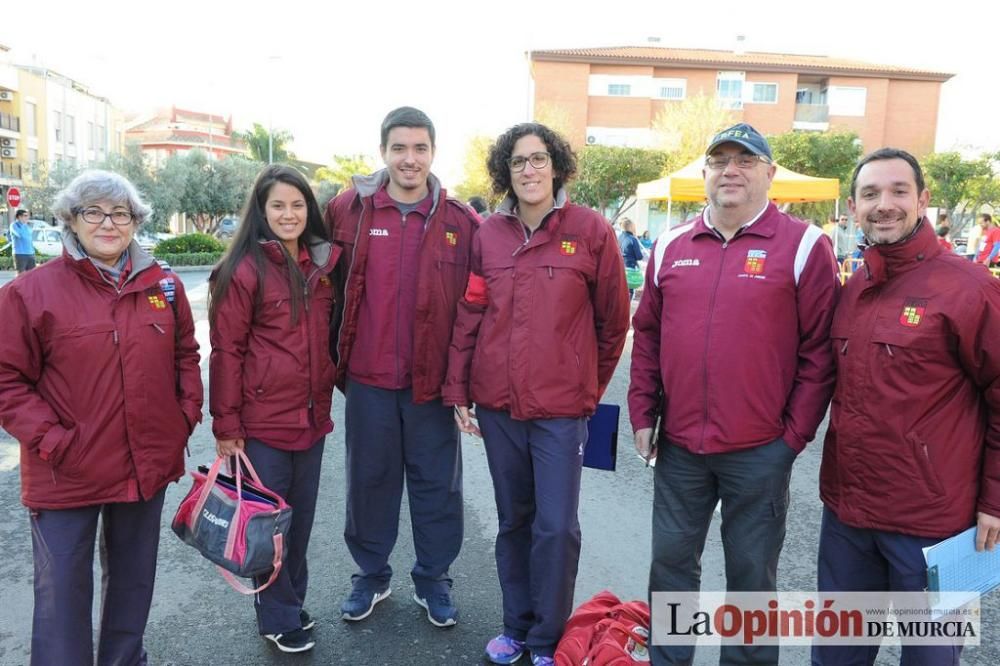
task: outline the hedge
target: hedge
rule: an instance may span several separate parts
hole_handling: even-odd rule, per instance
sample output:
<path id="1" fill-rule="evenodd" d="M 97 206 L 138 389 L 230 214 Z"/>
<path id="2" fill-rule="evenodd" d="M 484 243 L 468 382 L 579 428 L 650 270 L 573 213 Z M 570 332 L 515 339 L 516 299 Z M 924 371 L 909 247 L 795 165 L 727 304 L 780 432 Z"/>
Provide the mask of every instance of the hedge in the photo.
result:
<path id="1" fill-rule="evenodd" d="M 154 252 L 154 256 L 158 259 L 167 262 L 171 267 L 186 266 L 214 266 L 220 259 L 223 253 L 219 252 L 169 253 Z"/>
<path id="2" fill-rule="evenodd" d="M 184 266 L 214 266 L 220 259 L 223 253 L 219 252 L 206 252 L 204 253 L 170 253 L 170 254 L 158 253 L 154 254 L 156 258 L 167 262 L 171 267 Z M 9 271 L 14 270 L 14 264 L 13 257 L 8 255 L 4 255 L 0 257 L 0 271 Z M 40 264 L 54 257 L 44 257 L 36 256 L 36 264 Z"/>
<path id="3" fill-rule="evenodd" d="M 215 238 L 206 234 L 198 233 L 191 233 L 164 240 L 158 243 L 154 249 L 156 256 L 172 254 L 193 253 L 222 253 L 225 249 L 225 245 Z"/>

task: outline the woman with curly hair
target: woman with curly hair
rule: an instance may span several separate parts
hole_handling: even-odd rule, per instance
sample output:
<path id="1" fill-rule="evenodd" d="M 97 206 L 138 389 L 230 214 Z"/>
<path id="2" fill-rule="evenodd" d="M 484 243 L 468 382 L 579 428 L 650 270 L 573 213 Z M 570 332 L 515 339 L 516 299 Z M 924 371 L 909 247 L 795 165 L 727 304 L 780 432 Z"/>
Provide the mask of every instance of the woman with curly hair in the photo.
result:
<path id="1" fill-rule="evenodd" d="M 496 664 L 512 664 L 530 649 L 533 664 L 549 665 L 572 607 L 581 540 L 577 514 L 583 453 L 587 438 L 587 418 L 593 414 L 622 352 L 628 327 L 629 301 L 621 254 L 611 225 L 596 211 L 570 203 L 563 186 L 576 172 L 576 158 L 568 143 L 553 130 L 536 123 L 523 123 L 502 134 L 491 148 L 488 165 L 495 193 L 507 197 L 481 227 L 473 243 L 472 271 L 453 332 L 444 402 L 454 406 L 461 431 L 483 435 L 499 517 L 495 556 L 503 595 L 503 633 L 488 643 L 485 658 Z M 475 402 L 478 428 L 468 406 Z"/>

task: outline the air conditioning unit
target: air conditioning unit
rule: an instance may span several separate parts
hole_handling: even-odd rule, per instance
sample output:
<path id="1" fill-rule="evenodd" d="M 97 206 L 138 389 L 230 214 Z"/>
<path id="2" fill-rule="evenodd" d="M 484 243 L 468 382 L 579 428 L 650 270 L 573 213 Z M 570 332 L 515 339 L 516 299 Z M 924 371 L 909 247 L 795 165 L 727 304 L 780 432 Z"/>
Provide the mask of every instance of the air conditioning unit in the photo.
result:
<path id="1" fill-rule="evenodd" d="M 13 99 L 13 92 L 5 90 L 0 90 L 0 100 L 9 101 Z"/>
<path id="2" fill-rule="evenodd" d="M 10 147 L 12 148 L 16 146 L 16 140 L 12 138 L 6 137 L 2 137 L 4 138 L 0 138 L 0 147 Z"/>
<path id="3" fill-rule="evenodd" d="M 0 152 L 0 156 L 4 158 L 11 158 L 15 157 L 16 153 L 14 149 L 7 148 L 3 148 Z"/>
<path id="4" fill-rule="evenodd" d="M 593 135 L 588 135 L 586 138 L 586 143 L 589 145 L 593 145 L 597 143 L 597 137 Z"/>

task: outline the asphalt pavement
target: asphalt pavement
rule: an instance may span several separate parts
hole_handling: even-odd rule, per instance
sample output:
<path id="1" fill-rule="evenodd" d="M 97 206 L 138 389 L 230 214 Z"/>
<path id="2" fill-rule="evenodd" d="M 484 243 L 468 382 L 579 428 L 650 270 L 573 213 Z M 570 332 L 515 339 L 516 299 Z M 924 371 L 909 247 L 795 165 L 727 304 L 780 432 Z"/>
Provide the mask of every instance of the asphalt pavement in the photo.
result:
<path id="1" fill-rule="evenodd" d="M 306 607 L 316 619 L 316 649 L 301 655 L 285 655 L 257 635 L 251 600 L 231 590 L 208 562 L 174 535 L 168 526 L 178 504 L 191 485 L 189 477 L 169 488 L 165 505 L 156 590 L 145 638 L 151 664 L 165 666 L 300 664 L 415 666 L 480 664 L 484 644 L 501 630 L 500 592 L 492 554 L 497 522 L 491 484 L 482 444 L 473 438 L 464 439 L 465 538 L 462 552 L 452 568 L 455 601 L 461 611 L 458 626 L 446 629 L 434 628 L 412 598 L 413 587 L 408 575 L 414 556 L 406 499 L 400 517 L 400 535 L 391 563 L 395 572 L 392 595 L 363 623 L 343 622 L 337 608 L 349 589 L 353 565 L 342 538 L 344 522 L 344 469 L 343 396 L 337 391 L 334 401 L 335 430 L 327 439 L 317 514 L 310 549 L 310 583 Z M 625 409 L 621 412 L 618 467 L 616 473 L 584 469 L 580 512 L 583 546 L 575 597 L 577 605 L 605 588 L 625 599 L 645 599 L 649 556 L 653 473 L 635 456 Z M 27 514 L 19 499 L 18 445 L 0 430 L 0 580 L 4 581 L 0 607 L 0 666 L 28 664 L 31 629 L 32 587 L 31 542 Z M 815 566 L 821 508 L 817 488 L 821 444 L 812 443 L 798 459 L 793 473 L 787 538 L 779 567 L 779 588 L 786 590 L 815 589 Z M 995 592 L 983 601 L 983 646 L 965 649 L 963 664 L 1000 664 L 1000 593 Z M 703 561 L 703 590 L 725 590 L 721 547 L 717 517 L 710 531 Z M 199 339 L 207 358 L 207 329 L 205 305 L 205 270 L 179 273 L 192 297 Z M 207 416 L 191 438 L 188 469 L 212 462 L 214 442 Z M 626 404 L 631 336 L 604 401 Z M 782 648 L 781 665 L 809 664 L 808 647 Z M 699 648 L 695 664 L 717 664 L 718 650 Z M 877 664 L 897 664 L 899 648 L 884 647 Z M 95 590 L 100 590 L 100 567 L 95 565 Z M 203 358 L 203 377 L 207 387 L 207 359 Z M 95 628 L 98 620 L 99 600 L 95 599 Z M 0 286 L 12 276 L 0 273 Z M 816 441 L 822 442 L 825 422 Z"/>

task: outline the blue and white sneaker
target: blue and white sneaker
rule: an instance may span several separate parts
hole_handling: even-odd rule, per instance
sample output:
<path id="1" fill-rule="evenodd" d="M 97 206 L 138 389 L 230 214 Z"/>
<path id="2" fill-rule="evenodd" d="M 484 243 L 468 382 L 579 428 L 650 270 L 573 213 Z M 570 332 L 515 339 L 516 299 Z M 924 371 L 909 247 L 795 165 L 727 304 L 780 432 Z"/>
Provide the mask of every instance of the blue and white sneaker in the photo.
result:
<path id="1" fill-rule="evenodd" d="M 555 664 L 554 658 L 552 657 L 537 655 L 532 655 L 532 666 L 554 666 Z"/>
<path id="2" fill-rule="evenodd" d="M 417 593 L 414 593 L 413 598 L 415 602 L 426 610 L 429 622 L 435 626 L 443 628 L 453 626 L 457 623 L 458 611 L 453 604 L 449 593 L 445 592 L 438 592 L 422 597 Z"/>
<path id="3" fill-rule="evenodd" d="M 502 634 L 491 640 L 487 645 L 485 651 L 485 657 L 490 663 L 503 665 L 516 663 L 525 654 L 525 643 Z"/>
<path id="4" fill-rule="evenodd" d="M 389 597 L 391 593 L 391 587 L 381 591 L 366 588 L 355 584 L 350 595 L 341 605 L 342 619 L 350 621 L 361 621 L 368 617 L 372 612 L 376 604 Z"/>

